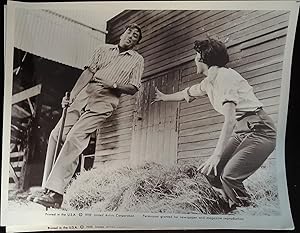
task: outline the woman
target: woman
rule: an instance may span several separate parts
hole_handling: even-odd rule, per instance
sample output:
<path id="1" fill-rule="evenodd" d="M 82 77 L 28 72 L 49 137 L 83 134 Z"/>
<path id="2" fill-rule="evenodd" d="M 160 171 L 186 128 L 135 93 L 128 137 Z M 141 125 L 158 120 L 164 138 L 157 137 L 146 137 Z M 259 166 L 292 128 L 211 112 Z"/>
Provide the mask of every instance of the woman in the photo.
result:
<path id="1" fill-rule="evenodd" d="M 195 62 L 197 67 L 197 73 L 201 73 L 206 76 L 202 82 L 187 88 L 182 91 L 171 94 L 165 94 L 161 92 L 156 88 L 156 94 L 155 101 L 180 101 L 185 99 L 188 103 L 199 96 L 207 95 L 214 109 L 224 116 L 224 121 L 220 135 L 215 149 L 211 156 L 198 168 L 206 177 L 215 190 L 219 192 L 228 205 L 229 209 L 233 209 L 238 206 L 249 206 L 249 196 L 244 187 L 243 182 L 259 168 L 272 152 L 275 148 L 276 132 L 274 124 L 271 118 L 267 115 L 263 109 L 263 105 L 256 97 L 253 92 L 253 89 L 243 77 L 233 69 L 225 67 L 229 60 L 227 49 L 223 43 L 213 39 L 209 39 L 201 41 L 196 41 L 194 48 L 196 52 Z"/>

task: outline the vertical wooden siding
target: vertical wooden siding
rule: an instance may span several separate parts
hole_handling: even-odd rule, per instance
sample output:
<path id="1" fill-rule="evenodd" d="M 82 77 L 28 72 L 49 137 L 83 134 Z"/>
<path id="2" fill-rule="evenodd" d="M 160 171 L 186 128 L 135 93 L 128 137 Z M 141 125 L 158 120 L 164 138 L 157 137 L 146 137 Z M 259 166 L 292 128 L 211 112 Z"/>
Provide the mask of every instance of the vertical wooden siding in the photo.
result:
<path id="1" fill-rule="evenodd" d="M 228 66 L 235 69 L 243 75 L 253 87 L 256 95 L 265 104 L 265 109 L 276 122 L 278 110 L 282 70 L 282 63 L 289 16 L 288 12 L 282 11 L 171 11 L 127 11 L 108 22 L 108 43 L 117 43 L 119 37 L 123 31 L 123 25 L 136 22 L 143 28 L 143 38 L 137 50 L 145 57 L 144 92 L 150 92 L 152 87 L 146 80 L 159 78 L 167 72 L 179 71 L 179 90 L 199 82 L 203 79 L 196 74 L 196 69 L 193 61 L 194 57 L 193 44 L 196 39 L 202 39 L 208 36 L 219 39 L 226 43 L 230 56 L 230 62 Z M 212 108 L 207 97 L 202 97 L 189 104 L 181 102 L 179 106 L 179 116 L 177 160 L 181 160 L 210 155 L 215 147 L 224 118 Z M 165 84 L 167 86 L 172 84 L 172 80 Z M 151 115 L 151 110 L 144 111 Z M 139 98 L 145 99 L 142 93 Z M 137 141 L 137 146 L 141 146 Z"/>
<path id="2" fill-rule="evenodd" d="M 166 93 L 172 93 L 178 91 L 179 72 L 176 69 L 175 71 L 167 72 L 156 77 L 144 81 L 143 86 L 140 92 L 139 99 L 137 106 L 137 117 L 135 118 L 133 135 L 131 156 L 130 160 L 132 164 L 139 164 L 145 161 L 152 161 L 167 164 L 176 162 L 176 154 L 178 133 L 177 122 L 178 103 L 174 102 L 152 102 L 155 95 L 155 86 Z"/>

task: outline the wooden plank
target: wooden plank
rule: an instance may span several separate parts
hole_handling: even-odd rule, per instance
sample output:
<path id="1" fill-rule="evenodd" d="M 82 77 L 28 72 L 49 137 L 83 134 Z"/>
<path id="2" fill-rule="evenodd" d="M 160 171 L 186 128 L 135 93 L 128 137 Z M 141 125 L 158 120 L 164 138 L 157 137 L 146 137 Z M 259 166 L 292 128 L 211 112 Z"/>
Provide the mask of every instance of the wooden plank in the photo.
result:
<path id="1" fill-rule="evenodd" d="M 118 154 L 124 152 L 130 152 L 130 146 L 123 146 L 125 147 L 121 147 L 114 149 L 108 149 L 96 151 L 95 155 L 97 156 L 95 157 L 102 156 L 106 156 L 114 154 Z"/>
<path id="2" fill-rule="evenodd" d="M 10 158 L 16 158 L 23 157 L 25 153 L 24 151 L 21 151 L 17 152 L 11 152 L 10 154 Z"/>
<path id="3" fill-rule="evenodd" d="M 235 67 L 236 71 L 240 73 L 247 72 L 254 70 L 256 70 L 262 68 L 266 66 L 268 66 L 282 62 L 283 58 L 283 55 L 278 55 L 270 57 L 269 57 L 262 59 L 259 61 L 253 62 L 250 64 L 246 64 L 241 66 Z"/>
<path id="4" fill-rule="evenodd" d="M 211 109 L 212 110 L 205 111 L 194 113 L 192 113 L 188 115 L 180 117 L 180 121 L 179 122 L 180 124 L 196 120 L 205 119 L 212 117 L 218 116 L 221 114 L 216 111 L 217 110 Z"/>
<path id="5" fill-rule="evenodd" d="M 24 164 L 24 161 L 16 161 L 14 162 L 10 162 L 11 166 L 15 169 L 14 170 L 17 168 L 22 168 Z"/>
<path id="6" fill-rule="evenodd" d="M 259 76 L 253 77 L 252 79 L 252 77 L 247 79 L 248 83 L 252 86 L 262 83 L 274 80 L 281 79 L 282 79 L 282 71 L 280 70 L 278 71 L 277 71 L 269 73 Z"/>
<path id="7" fill-rule="evenodd" d="M 113 115 L 106 120 L 105 123 L 108 123 L 117 121 L 121 121 L 126 118 L 130 118 L 129 117 L 133 118 L 133 111 L 129 111 L 121 113 L 120 113 L 116 115 Z"/>
<path id="8" fill-rule="evenodd" d="M 18 177 L 11 164 L 9 164 L 9 175 L 13 180 L 17 185 L 19 182 L 19 181 Z"/>
<path id="9" fill-rule="evenodd" d="M 153 34 L 157 32 L 157 31 L 161 32 L 167 26 L 169 21 L 176 22 L 176 20 L 177 20 L 185 17 L 194 12 L 190 11 L 176 10 L 167 11 L 169 10 L 165 11 L 161 11 L 159 16 L 158 14 L 156 18 L 153 17 L 144 24 L 143 23 L 142 30 L 144 31 L 143 36 L 143 44 L 147 42 L 149 39 L 153 38 Z"/>
<path id="10" fill-rule="evenodd" d="M 193 135 L 191 135 L 179 137 L 179 144 L 190 143 L 196 142 L 204 140 L 218 139 L 220 135 L 221 130 L 217 130 L 219 131 L 214 131 L 210 132 L 197 134 Z"/>
<path id="11" fill-rule="evenodd" d="M 243 56 L 239 59 L 228 63 L 228 66 L 232 68 L 239 67 L 243 65 L 251 65 L 251 63 L 256 62 L 262 60 L 266 58 L 272 57 L 278 55 L 280 55 L 284 53 L 284 46 L 278 46 L 280 47 L 273 48 L 266 51 L 248 56 L 245 57 Z"/>
<path id="12" fill-rule="evenodd" d="M 114 137 L 115 136 L 122 135 L 126 134 L 131 133 L 132 129 L 130 128 L 125 128 L 123 129 L 119 129 L 118 131 L 114 131 L 108 132 L 105 134 L 101 134 L 100 137 L 101 139 L 106 138 Z"/>
<path id="13" fill-rule="evenodd" d="M 109 121 L 105 121 L 102 126 L 100 130 L 100 131 L 104 129 L 104 128 L 120 126 L 127 124 L 125 125 L 131 125 L 132 123 L 133 117 L 131 114 L 130 116 L 124 117 L 120 119 L 121 118 L 117 119 L 113 119 Z"/>
<path id="14" fill-rule="evenodd" d="M 222 34 L 224 38 L 225 37 L 230 37 L 236 33 L 242 30 L 252 29 L 251 28 L 251 27 L 255 27 L 256 25 L 271 19 L 273 19 L 285 13 L 285 11 L 262 11 L 258 10 L 260 11 L 254 11 L 253 13 L 250 17 L 248 16 L 242 17 L 239 22 L 228 30 L 224 30 Z M 230 46 L 230 41 L 228 41 L 227 46 Z"/>
<path id="15" fill-rule="evenodd" d="M 189 151 L 193 150 L 206 149 L 212 148 L 216 146 L 218 140 L 216 139 L 212 139 L 210 140 L 204 140 L 202 141 L 189 143 L 179 144 L 178 149 L 179 152 L 188 150 Z"/>
<path id="16" fill-rule="evenodd" d="M 15 104 L 15 105 L 12 106 L 12 116 L 16 118 L 24 118 L 32 116 L 30 115 L 32 114 L 23 108 Z"/>
<path id="17" fill-rule="evenodd" d="M 178 159 L 197 158 L 200 157 L 205 157 L 209 156 L 213 153 L 214 149 L 215 148 L 209 148 L 207 149 L 196 150 L 188 151 L 182 151 L 178 153 Z"/>
<path id="18" fill-rule="evenodd" d="M 124 129 L 132 129 L 132 122 L 128 122 L 122 123 L 121 122 L 116 125 L 114 125 L 104 128 L 103 127 L 100 131 L 101 136 L 105 134 L 113 132 L 117 132 Z"/>
<path id="19" fill-rule="evenodd" d="M 198 134 L 211 132 L 220 130 L 222 126 L 223 122 L 224 121 L 219 121 L 221 122 L 210 125 L 204 125 L 197 127 L 190 128 L 184 129 L 180 129 L 179 133 L 179 137 L 183 136 L 196 135 Z"/>
<path id="20" fill-rule="evenodd" d="M 261 36 L 266 34 L 283 28 L 288 26 L 289 13 L 284 13 L 281 15 L 277 15 L 273 18 L 270 18 L 264 21 L 261 21 L 251 27 L 244 28 L 234 33 L 230 34 L 231 41 L 230 42 L 227 46 L 231 46 L 235 43 L 236 44 L 242 41 L 252 39 L 256 37 Z"/>
<path id="21" fill-rule="evenodd" d="M 286 37 L 281 37 L 274 40 L 271 40 L 259 45 L 252 47 L 241 49 L 237 50 L 239 51 L 229 52 L 233 49 L 229 48 L 227 48 L 229 54 L 230 60 L 231 61 L 233 61 L 241 58 L 242 57 L 246 57 L 254 54 L 261 53 L 270 49 L 285 45 L 286 43 Z M 240 48 L 240 46 L 235 46 L 236 48 Z"/>
<path id="22" fill-rule="evenodd" d="M 197 105 L 192 107 L 188 107 L 183 109 L 181 109 L 180 114 L 180 119 L 181 119 L 185 116 L 186 116 L 197 113 L 209 111 L 214 109 L 213 108 L 211 104 L 211 102 L 210 104 L 209 102 L 205 104 L 200 106 Z"/>
<path id="23" fill-rule="evenodd" d="M 255 94 L 258 94 L 256 93 L 260 92 L 276 88 L 280 88 L 281 86 L 282 81 L 281 79 L 277 79 L 275 80 L 274 80 L 258 84 L 259 85 L 253 85 L 253 89 Z"/>
<path id="24" fill-rule="evenodd" d="M 274 24 L 272 27 L 266 28 L 263 29 L 254 33 L 247 35 L 242 35 L 244 36 L 231 41 L 231 43 L 227 45 L 230 49 L 230 46 L 236 46 L 236 45 L 240 44 L 240 49 L 243 50 L 250 48 L 254 46 L 259 45 L 263 43 L 266 43 L 272 40 L 268 35 L 272 34 L 276 34 L 275 35 L 273 39 L 280 39 L 286 36 L 285 32 L 288 26 L 288 20 L 287 22 L 283 22 L 278 24 Z M 260 37 L 262 38 L 258 44 L 251 43 L 252 40 L 255 40 Z M 276 32 L 280 30 L 280 33 L 276 33 Z"/>
<path id="25" fill-rule="evenodd" d="M 253 70 L 246 70 L 241 72 L 241 74 L 245 79 L 249 79 L 249 78 L 258 76 L 266 74 L 277 71 L 282 70 L 283 63 L 284 62 L 280 61 L 273 64 L 267 65 L 263 67 L 258 68 Z"/>
<path id="26" fill-rule="evenodd" d="M 208 11 L 193 11 L 187 10 L 189 11 L 176 11 L 176 14 L 174 15 L 169 14 L 168 16 L 161 19 L 161 20 L 157 20 L 155 21 L 159 23 L 153 24 L 147 24 L 146 29 L 143 25 L 143 31 L 144 29 L 145 28 L 145 32 L 143 35 L 143 40 L 139 50 L 142 52 L 147 51 L 147 44 L 152 44 L 162 38 L 167 36 L 169 32 L 169 30 L 175 30 L 181 25 L 186 22 L 190 22 L 194 18 Z"/>
<path id="27" fill-rule="evenodd" d="M 132 138 L 132 134 L 130 133 L 127 134 L 119 135 L 111 137 L 106 138 L 102 138 L 98 137 L 96 143 L 96 145 L 100 144 L 104 144 L 114 142 L 126 140 L 128 140 Z"/>
<path id="28" fill-rule="evenodd" d="M 222 123 L 224 119 L 224 117 L 220 115 L 219 116 L 208 118 L 210 119 L 204 119 L 196 120 L 192 122 L 188 122 L 180 124 L 180 130 L 182 130 L 186 129 L 199 127 L 204 126 L 212 125 L 220 123 Z"/>
<path id="29" fill-rule="evenodd" d="M 259 44 L 264 43 L 268 41 L 276 39 L 281 37 L 285 37 L 287 34 L 287 28 L 283 28 L 283 29 L 273 32 L 263 36 L 256 34 L 257 38 L 249 41 L 247 41 L 241 44 L 241 49 L 245 49 L 250 47 L 255 46 Z"/>
<path id="30" fill-rule="evenodd" d="M 273 97 L 275 97 L 280 95 L 280 88 L 272 88 L 274 89 L 270 89 L 265 91 L 255 93 L 256 97 L 259 99 L 263 99 Z"/>
<path id="31" fill-rule="evenodd" d="M 125 153 L 111 154 L 107 156 L 96 156 L 95 159 L 94 163 L 96 163 L 95 166 L 96 167 L 97 167 L 97 163 L 104 162 L 106 162 L 116 160 L 121 162 L 119 163 L 125 164 L 121 161 L 128 160 L 130 156 L 129 152 L 123 152 Z"/>
<path id="32" fill-rule="evenodd" d="M 151 34 L 151 37 L 142 43 L 139 51 L 145 56 L 150 52 L 149 45 L 151 45 L 151 48 L 156 48 L 161 45 L 169 42 L 170 41 L 170 37 L 174 38 L 177 38 L 173 35 L 170 34 L 176 34 L 176 36 L 182 35 L 187 32 L 186 31 L 182 33 L 180 32 L 185 29 L 186 29 L 187 25 L 191 27 L 197 25 L 200 21 L 219 13 L 221 11 L 195 11 L 195 12 L 182 18 L 179 20 L 175 21 L 171 20 L 167 23 L 160 26 L 164 26 L 159 30 L 155 31 Z"/>
<path id="33" fill-rule="evenodd" d="M 98 151 L 109 149 L 114 149 L 126 146 L 129 146 L 131 141 L 131 139 L 127 139 L 129 140 L 116 141 L 107 143 L 101 143 L 97 144 L 97 147 Z"/>
<path id="34" fill-rule="evenodd" d="M 12 104 L 15 104 L 27 99 L 35 96 L 40 94 L 41 92 L 42 85 L 40 84 L 37 85 L 31 88 L 25 90 L 21 92 L 17 93 L 12 96 Z"/>

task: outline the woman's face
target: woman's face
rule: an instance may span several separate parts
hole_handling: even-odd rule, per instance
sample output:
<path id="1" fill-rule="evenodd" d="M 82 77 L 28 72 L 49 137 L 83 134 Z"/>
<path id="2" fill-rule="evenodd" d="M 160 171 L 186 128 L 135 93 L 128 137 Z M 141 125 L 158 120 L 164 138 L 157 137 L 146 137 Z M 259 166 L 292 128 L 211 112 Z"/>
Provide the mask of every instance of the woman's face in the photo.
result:
<path id="1" fill-rule="evenodd" d="M 195 57 L 195 61 L 197 68 L 197 74 L 206 74 L 208 69 L 208 66 L 204 63 L 200 53 L 197 52 Z"/>

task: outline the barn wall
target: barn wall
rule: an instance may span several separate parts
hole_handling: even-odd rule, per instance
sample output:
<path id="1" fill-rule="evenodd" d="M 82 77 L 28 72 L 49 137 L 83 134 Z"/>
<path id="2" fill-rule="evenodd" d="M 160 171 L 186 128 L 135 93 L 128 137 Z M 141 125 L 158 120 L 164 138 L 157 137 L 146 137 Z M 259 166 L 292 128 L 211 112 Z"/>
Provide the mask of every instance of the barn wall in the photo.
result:
<path id="1" fill-rule="evenodd" d="M 178 84 L 179 90 L 201 81 L 203 77 L 196 76 L 196 69 L 193 61 L 195 53 L 193 49 L 193 44 L 196 39 L 204 39 L 208 35 L 213 38 L 219 39 L 226 43 L 230 54 L 230 62 L 228 66 L 235 69 L 243 75 L 254 88 L 256 95 L 265 105 L 265 109 L 276 122 L 277 120 L 282 70 L 283 55 L 289 17 L 289 13 L 284 11 L 180 11 L 166 11 L 126 11 L 108 22 L 108 32 L 107 43 L 117 43 L 125 25 L 134 22 L 139 24 L 143 31 L 143 39 L 137 49 L 143 56 L 145 60 L 145 71 L 143 77 L 143 90 L 149 92 L 148 97 L 154 96 L 154 88 L 149 84 L 149 80 L 157 78 L 166 73 L 178 72 Z M 174 136 L 178 142 L 175 159 L 179 161 L 196 157 L 207 156 L 211 154 L 218 138 L 223 120 L 223 117 L 213 110 L 207 97 L 202 97 L 189 104 L 182 102 L 174 109 L 176 129 Z M 174 161 L 174 155 L 168 153 L 162 156 L 168 157 L 170 162 Z M 139 145 L 139 141 L 132 140 L 132 149 Z M 150 126 L 144 135 L 151 135 Z M 172 85 L 173 80 L 168 80 L 167 86 Z M 152 109 L 144 109 L 151 115 Z M 145 98 L 142 93 L 138 98 Z M 136 126 L 132 132 L 135 136 Z M 154 103 L 160 107 L 162 103 Z M 136 106 L 135 111 L 138 111 Z"/>
<path id="2" fill-rule="evenodd" d="M 118 107 L 111 117 L 108 118 L 103 125 L 98 131 L 96 145 L 96 151 L 95 164 L 100 163 L 117 160 L 121 160 L 126 162 L 130 157 L 130 149 L 132 137 L 132 133 L 134 112 L 136 98 L 128 95 L 125 95 L 121 97 L 119 106 Z"/>

